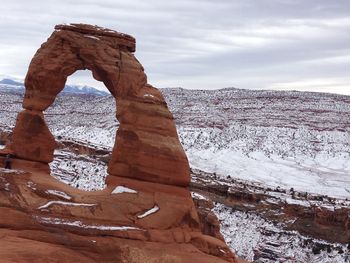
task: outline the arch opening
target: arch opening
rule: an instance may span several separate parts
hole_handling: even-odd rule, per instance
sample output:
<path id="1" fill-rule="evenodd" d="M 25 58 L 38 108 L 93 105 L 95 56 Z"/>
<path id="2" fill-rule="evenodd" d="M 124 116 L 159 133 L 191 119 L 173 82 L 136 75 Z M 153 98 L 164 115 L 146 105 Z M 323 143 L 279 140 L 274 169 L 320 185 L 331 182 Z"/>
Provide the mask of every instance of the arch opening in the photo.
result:
<path id="1" fill-rule="evenodd" d="M 57 144 L 53 157 L 53 161 L 49 164 L 52 176 L 57 179 L 73 187 L 88 191 L 93 191 L 102 190 L 106 187 L 107 167 L 110 157 L 110 153 L 113 147 L 115 139 L 115 132 L 118 128 L 119 124 L 115 116 L 116 103 L 114 98 L 107 94 L 101 94 L 91 89 L 93 85 L 99 84 L 98 81 L 94 80 L 92 74 L 89 70 L 77 71 L 68 77 L 64 91 L 60 92 L 55 101 L 44 113 L 45 119 L 49 129 L 54 136 Z M 79 86 L 76 86 L 77 81 Z"/>
<path id="2" fill-rule="evenodd" d="M 99 81 L 94 78 L 92 73 L 90 69 L 87 69 L 83 70 L 78 70 L 74 72 L 74 73 L 67 77 L 66 86 L 70 86 L 74 87 L 81 88 L 81 89 L 85 87 L 88 88 L 93 88 L 99 91 L 106 93 L 106 95 L 111 95 L 110 91 L 108 90 L 102 81 Z"/>

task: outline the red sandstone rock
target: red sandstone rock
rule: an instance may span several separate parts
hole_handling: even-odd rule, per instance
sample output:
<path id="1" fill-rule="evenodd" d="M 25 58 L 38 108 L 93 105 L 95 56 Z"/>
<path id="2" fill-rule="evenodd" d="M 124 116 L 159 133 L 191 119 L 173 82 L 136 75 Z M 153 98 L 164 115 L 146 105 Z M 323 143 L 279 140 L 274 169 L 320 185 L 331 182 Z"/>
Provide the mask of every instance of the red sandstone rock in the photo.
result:
<path id="1" fill-rule="evenodd" d="M 39 172 L 26 172 L 0 169 L 0 257 L 5 262 L 132 262 L 138 263 L 157 262 L 177 262 L 181 263 L 200 262 L 214 263 L 237 262 L 227 246 L 222 240 L 202 234 L 200 230 L 198 217 L 189 192 L 186 188 L 147 182 L 126 178 L 110 177 L 107 189 L 97 192 L 85 192 L 71 187 L 60 182 L 49 176 Z M 127 189 L 133 192 L 118 191 L 118 189 Z M 149 212 L 156 205 L 158 209 Z"/>
<path id="2" fill-rule="evenodd" d="M 47 128 L 41 113 L 53 103 L 56 97 L 63 89 L 68 76 L 79 70 L 87 69 L 92 71 L 94 78 L 103 82 L 111 93 L 116 99 L 118 107 L 116 115 L 120 123 L 120 127 L 116 137 L 116 142 L 109 165 L 109 173 L 113 175 L 139 179 L 147 181 L 176 185 L 187 186 L 190 181 L 188 160 L 179 141 L 172 115 L 169 111 L 162 95 L 157 89 L 147 84 L 147 79 L 142 66 L 132 53 L 135 49 L 135 39 L 130 36 L 107 29 L 88 25 L 72 24 L 74 25 L 58 25 L 53 33 L 37 52 L 31 62 L 28 71 L 25 82 L 26 91 L 23 106 L 27 110 L 19 116 L 14 132 L 13 142 L 10 147 L 16 156 L 28 160 L 44 162 L 48 163 L 52 161 L 54 148 L 53 138 Z M 29 125 L 30 120 L 21 116 L 30 112 L 34 116 L 40 116 L 40 136 L 36 136 L 31 130 L 38 131 L 39 128 L 23 129 Z M 23 145 L 24 140 L 29 140 L 31 144 Z"/>
<path id="3" fill-rule="evenodd" d="M 6 150 L 14 153 L 13 168 L 18 170 L 0 170 L 0 258 L 6 262 L 123 262 L 146 263 L 167 262 L 190 263 L 194 262 L 211 263 L 238 262 L 217 231 L 217 220 L 210 218 L 210 225 L 215 225 L 214 237 L 202 232 L 203 226 L 200 221 L 189 191 L 186 187 L 190 181 L 188 160 L 178 138 L 173 118 L 161 93 L 155 88 L 147 84 L 143 69 L 131 52 L 136 48 L 133 37 L 113 31 L 87 25 L 60 25 L 48 40 L 38 51 L 31 62 L 26 79 L 26 92 L 23 104 L 24 110 L 18 116 L 11 143 Z M 55 141 L 45 123 L 42 111 L 52 104 L 58 93 L 63 89 L 67 76 L 80 69 L 90 69 L 97 80 L 103 81 L 117 101 L 118 106 L 116 115 L 120 124 L 109 167 L 108 187 L 104 191 L 84 192 L 61 183 L 49 176 L 47 163 L 52 160 Z"/>
<path id="4" fill-rule="evenodd" d="M 18 114 L 15 128 L 12 135 L 12 142 L 10 146 L 12 150 L 16 157 L 32 161 L 47 163 L 51 162 L 53 159 L 53 152 L 56 146 L 55 140 L 53 136 L 49 130 L 45 122 L 44 117 L 42 112 L 33 110 L 24 110 Z"/>
<path id="5" fill-rule="evenodd" d="M 220 223 L 218 219 L 214 213 L 213 214 L 212 210 L 214 207 L 214 205 L 212 201 L 208 199 L 194 199 L 194 201 L 199 218 L 201 231 L 203 233 L 210 236 L 215 237 L 220 240 L 224 241 L 224 239 L 221 233 L 220 232 Z"/>

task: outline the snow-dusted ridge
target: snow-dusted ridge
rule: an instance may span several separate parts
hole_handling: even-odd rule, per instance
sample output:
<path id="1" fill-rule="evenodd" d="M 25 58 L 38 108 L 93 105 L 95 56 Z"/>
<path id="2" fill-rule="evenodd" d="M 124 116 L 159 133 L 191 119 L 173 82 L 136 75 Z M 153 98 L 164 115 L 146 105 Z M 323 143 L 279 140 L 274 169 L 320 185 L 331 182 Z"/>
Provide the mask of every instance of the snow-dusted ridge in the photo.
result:
<path id="1" fill-rule="evenodd" d="M 106 96 L 110 95 L 110 93 L 102 90 L 96 89 L 96 88 L 84 85 L 71 85 L 67 84 L 64 88 L 63 93 L 71 94 L 92 95 L 102 96 Z M 1 80 L 0 81 L 0 92 L 24 92 L 24 85 L 23 80 L 14 80 L 10 78 L 5 78 Z M 87 35 L 85 37 L 96 40 L 100 40 L 101 39 L 95 36 Z"/>

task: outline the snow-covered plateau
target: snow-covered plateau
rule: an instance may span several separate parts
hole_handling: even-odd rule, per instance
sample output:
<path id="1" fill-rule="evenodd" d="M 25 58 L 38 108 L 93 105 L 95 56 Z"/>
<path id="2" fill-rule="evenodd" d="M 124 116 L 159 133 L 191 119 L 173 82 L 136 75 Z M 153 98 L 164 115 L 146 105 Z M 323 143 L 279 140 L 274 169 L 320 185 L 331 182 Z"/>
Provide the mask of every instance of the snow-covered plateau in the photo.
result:
<path id="1" fill-rule="evenodd" d="M 214 172 L 223 177 L 228 176 L 258 182 L 274 187 L 279 186 L 288 189 L 292 187 L 298 190 L 338 197 L 350 198 L 350 96 L 303 92 L 253 91 L 234 89 L 226 89 L 211 91 L 195 91 L 180 89 L 163 89 L 164 94 L 170 109 L 173 113 L 177 124 L 179 136 L 188 156 L 191 166 L 207 172 Z M 115 117 L 115 103 L 112 97 L 68 95 L 59 97 L 54 104 L 45 113 L 47 123 L 56 137 L 112 148 L 118 123 Z M 2 92 L 0 96 L 1 104 L 0 128 L 9 129 L 14 126 L 15 117 L 20 108 L 21 96 Z"/>
<path id="2" fill-rule="evenodd" d="M 294 214 L 285 216 L 286 211 L 281 211 L 282 203 L 287 210 L 294 205 L 300 207 L 309 213 L 313 212 L 318 205 L 327 211 L 348 211 L 350 195 L 350 96 L 320 93 L 285 91 L 263 91 L 243 90 L 231 88 L 209 91 L 176 88 L 162 90 L 175 119 L 180 140 L 186 152 L 193 171 L 200 171 L 207 177 L 199 183 L 216 187 L 207 191 L 215 191 L 221 187 L 227 187 L 228 196 L 239 188 L 223 183 L 231 181 L 238 184 L 249 195 L 263 197 L 262 205 L 281 209 L 271 216 L 260 215 L 261 210 L 250 211 L 254 203 L 245 204 L 244 211 L 220 198 L 215 199 L 216 205 L 213 210 L 221 220 L 222 232 L 226 240 L 239 255 L 255 262 L 349 262 L 349 245 L 322 240 L 294 230 L 286 230 L 283 221 L 285 217 L 292 222 Z M 86 190 L 99 190 L 105 188 L 106 166 L 109 151 L 113 148 L 118 122 L 115 117 L 116 106 L 114 98 L 80 94 L 64 94 L 57 98 L 55 102 L 45 113 L 46 123 L 62 146 L 55 153 L 55 159 L 51 166 L 53 176 L 73 186 Z M 0 147 L 4 144 L 8 135 L 15 124 L 16 117 L 21 108 L 23 94 L 18 91 L 0 91 Z M 72 148 L 88 147 L 104 154 L 84 154 Z M 192 198 L 197 198 L 201 194 L 194 192 Z M 193 184 L 199 182 L 194 175 Z M 270 218 L 278 218 L 277 223 Z M 210 198 L 204 195 L 200 198 Z"/>

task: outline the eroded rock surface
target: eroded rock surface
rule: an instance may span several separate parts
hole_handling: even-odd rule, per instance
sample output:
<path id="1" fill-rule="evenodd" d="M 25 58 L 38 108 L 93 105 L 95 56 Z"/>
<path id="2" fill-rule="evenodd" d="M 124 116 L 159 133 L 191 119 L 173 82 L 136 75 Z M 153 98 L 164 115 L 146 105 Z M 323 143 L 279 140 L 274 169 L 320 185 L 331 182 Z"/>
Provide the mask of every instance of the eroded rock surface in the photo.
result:
<path id="1" fill-rule="evenodd" d="M 4 262 L 140 262 L 236 262 L 234 256 L 222 240 L 203 234 L 200 230 L 200 222 L 189 192 L 186 188 L 154 183 L 150 183 L 121 177 L 111 177 L 106 190 L 95 192 L 85 192 L 64 184 L 51 177 L 41 173 L 16 170 L 7 170 L 0 168 L 0 237 L 0 255 Z"/>
<path id="2" fill-rule="evenodd" d="M 58 25 L 52 35 L 40 48 L 31 61 L 25 81 L 26 90 L 23 105 L 25 110 L 19 115 L 14 132 L 15 136 L 9 148 L 15 156 L 27 160 L 49 163 L 53 160 L 54 143 L 51 135 L 47 128 L 42 114 L 54 101 L 56 97 L 63 89 L 68 76 L 79 70 L 91 69 L 93 76 L 96 80 L 102 81 L 117 101 L 117 109 L 116 116 L 121 124 L 117 134 L 116 141 L 109 167 L 109 174 L 113 175 L 140 179 L 146 181 L 185 186 L 189 185 L 189 167 L 186 155 L 179 141 L 173 118 L 162 95 L 158 90 L 147 83 L 147 79 L 142 66 L 132 53 L 135 49 L 135 39 L 128 35 L 94 26 L 77 24 L 71 25 Z M 21 148 L 24 138 L 30 139 L 30 144 L 25 149 Z M 37 121 L 38 125 L 33 123 Z"/>
<path id="3" fill-rule="evenodd" d="M 55 139 L 49 130 L 45 122 L 43 114 L 41 111 L 29 110 L 24 110 L 18 114 L 16 123 L 16 127 L 12 135 L 13 142 L 10 147 L 16 155 L 17 157 L 34 161 L 48 163 L 53 161 L 53 157 L 52 153 L 56 147 Z"/>

